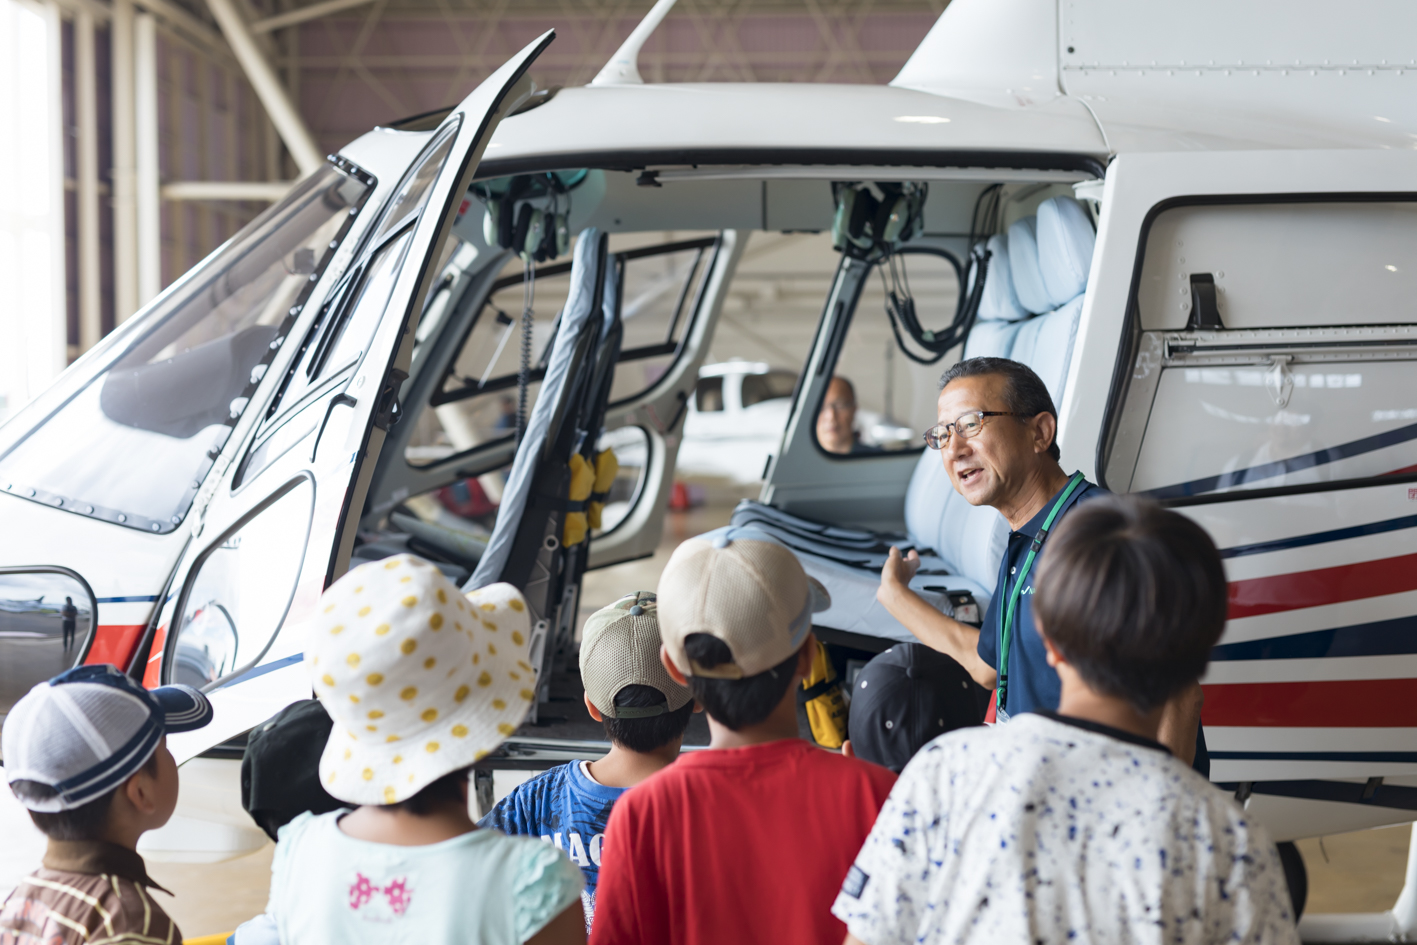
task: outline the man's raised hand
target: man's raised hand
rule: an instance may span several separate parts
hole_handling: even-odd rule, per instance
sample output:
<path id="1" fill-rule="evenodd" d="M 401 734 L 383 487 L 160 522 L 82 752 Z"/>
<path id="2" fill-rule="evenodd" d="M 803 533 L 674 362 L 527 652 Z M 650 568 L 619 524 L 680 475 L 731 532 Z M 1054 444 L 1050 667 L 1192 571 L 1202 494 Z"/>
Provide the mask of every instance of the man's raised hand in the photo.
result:
<path id="1" fill-rule="evenodd" d="M 885 604 L 884 595 L 906 588 L 920 566 L 920 558 L 913 548 L 908 554 L 903 556 L 897 547 L 892 546 L 882 569 L 881 585 L 877 596 Z"/>

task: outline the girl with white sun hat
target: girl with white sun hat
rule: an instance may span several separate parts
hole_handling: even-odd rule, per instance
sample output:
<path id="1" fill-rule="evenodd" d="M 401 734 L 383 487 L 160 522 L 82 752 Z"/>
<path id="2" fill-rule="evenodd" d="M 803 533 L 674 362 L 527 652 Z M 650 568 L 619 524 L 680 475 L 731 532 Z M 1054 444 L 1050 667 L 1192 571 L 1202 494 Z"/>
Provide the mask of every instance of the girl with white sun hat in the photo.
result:
<path id="1" fill-rule="evenodd" d="M 528 657 L 530 617 L 524 597 L 510 584 L 495 584 L 464 595 L 436 569 L 413 555 L 399 555 L 353 569 L 326 591 L 308 628 L 305 656 L 315 693 L 335 723 L 320 761 L 320 778 L 330 795 L 355 807 L 322 815 L 303 814 L 282 828 L 273 864 L 269 914 L 283 943 L 305 942 L 536 943 L 584 943 L 579 868 L 549 843 L 476 828 L 468 812 L 468 767 L 502 743 L 525 720 L 537 685 Z"/>

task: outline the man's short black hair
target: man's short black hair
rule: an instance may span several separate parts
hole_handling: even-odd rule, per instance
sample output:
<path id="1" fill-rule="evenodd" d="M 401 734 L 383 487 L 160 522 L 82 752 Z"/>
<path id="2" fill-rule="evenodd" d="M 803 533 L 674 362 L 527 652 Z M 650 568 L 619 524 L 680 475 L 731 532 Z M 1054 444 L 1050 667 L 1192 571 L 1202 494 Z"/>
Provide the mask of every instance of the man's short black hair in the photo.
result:
<path id="1" fill-rule="evenodd" d="M 795 652 L 780 664 L 759 674 L 741 679 L 723 679 L 692 676 L 688 678 L 690 690 L 709 716 L 735 732 L 763 722 L 781 702 L 792 683 L 798 656 Z M 689 634 L 685 639 L 685 650 L 688 658 L 707 669 L 734 662 L 731 650 L 723 641 L 709 634 Z"/>
<path id="2" fill-rule="evenodd" d="M 446 774 L 430 783 L 412 796 L 403 801 L 381 806 L 389 810 L 403 810 L 415 816 L 426 816 L 434 812 L 437 808 L 451 804 L 462 805 L 466 802 L 461 786 L 468 783 L 471 766 L 467 766 Z"/>
<path id="3" fill-rule="evenodd" d="M 60 841 L 95 841 L 103 839 L 107 829 L 110 809 L 117 793 L 124 785 L 120 786 L 76 808 L 55 812 L 28 811 L 30 818 L 37 828 L 49 838 Z M 49 801 L 58 794 L 53 787 L 44 783 L 21 779 L 11 783 L 11 788 L 20 801 Z M 158 772 L 157 754 L 155 750 L 140 770 L 151 777 L 156 777 Z"/>
<path id="4" fill-rule="evenodd" d="M 607 738 L 614 743 L 632 752 L 643 753 L 652 752 L 683 736 L 693 711 L 694 704 L 691 699 L 678 709 L 660 715 L 641 718 L 619 718 L 603 717 L 603 725 Z M 618 707 L 651 708 L 657 706 L 667 707 L 667 700 L 663 693 L 651 686 L 631 684 L 621 688 L 614 698 L 614 704 Z"/>
<path id="5" fill-rule="evenodd" d="M 1201 676 L 1227 619 L 1227 582 L 1219 554 L 1209 535 L 1196 523 L 1149 500 L 1128 496 L 1106 496 L 1088 501 L 1065 516 L 1050 540 L 1036 580 L 1034 609 L 1044 634 L 1094 691 L 1127 700 L 1141 713 L 1151 712 Z"/>
<path id="6" fill-rule="evenodd" d="M 985 376 L 1000 376 L 1006 379 L 1003 394 L 1004 405 L 1008 411 L 1019 415 L 1021 421 L 1047 412 L 1055 419 L 1055 436 L 1047 451 L 1055 461 L 1061 459 L 1056 437 L 1057 411 L 1046 386 L 1036 373 L 1026 365 L 1010 359 L 994 357 L 977 357 L 960 361 L 950 367 L 943 375 L 940 382 L 940 391 L 952 382 L 962 378 Z"/>

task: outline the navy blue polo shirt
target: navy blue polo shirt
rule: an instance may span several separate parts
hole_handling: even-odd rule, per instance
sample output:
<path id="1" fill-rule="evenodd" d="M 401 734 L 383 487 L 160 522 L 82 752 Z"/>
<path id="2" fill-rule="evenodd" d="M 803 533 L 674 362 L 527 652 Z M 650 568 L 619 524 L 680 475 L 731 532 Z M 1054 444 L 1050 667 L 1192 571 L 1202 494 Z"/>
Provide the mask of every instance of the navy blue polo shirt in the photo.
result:
<path id="1" fill-rule="evenodd" d="M 1010 717 L 1032 711 L 1058 709 L 1061 693 L 1060 680 L 1055 670 L 1047 664 L 1044 644 L 1035 627 L 1032 610 L 1033 588 L 1043 557 L 1048 553 L 1049 543 L 1047 539 L 1035 558 L 1017 606 L 1017 619 L 1011 640 L 1006 709 Z M 997 671 L 1002 637 L 1002 622 L 1010 594 L 1031 545 L 1058 496 L 1066 489 L 1066 485 L 1053 495 L 1038 513 L 1018 530 L 1010 532 L 993 595 L 982 625 L 977 651 L 982 660 Z M 1065 515 L 1082 500 L 1109 494 L 1107 490 L 1084 480 L 1064 506 L 1053 526 L 1054 533 Z"/>

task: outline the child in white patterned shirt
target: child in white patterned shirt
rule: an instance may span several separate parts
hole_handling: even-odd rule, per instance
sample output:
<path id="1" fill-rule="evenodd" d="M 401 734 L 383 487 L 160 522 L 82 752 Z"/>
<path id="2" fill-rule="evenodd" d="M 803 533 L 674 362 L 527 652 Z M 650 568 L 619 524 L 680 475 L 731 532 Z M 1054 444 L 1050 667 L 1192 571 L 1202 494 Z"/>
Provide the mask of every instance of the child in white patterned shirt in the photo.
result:
<path id="1" fill-rule="evenodd" d="M 848 875 L 832 911 L 849 927 L 848 943 L 965 942 L 1298 942 L 1293 912 L 1275 845 L 1239 806 L 1155 741 L 1166 700 L 1199 680 L 1226 620 L 1226 580 L 1215 545 L 1198 525 L 1149 501 L 1106 496 L 1076 510 L 1058 527 L 1036 583 L 1035 615 L 1063 689 L 1058 712 L 1024 714 L 1005 725 L 958 730 L 934 740 L 907 765 Z"/>

